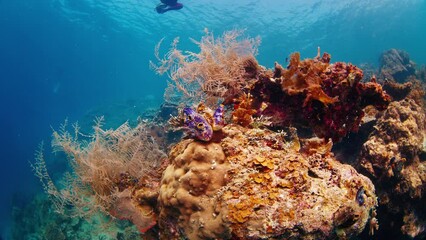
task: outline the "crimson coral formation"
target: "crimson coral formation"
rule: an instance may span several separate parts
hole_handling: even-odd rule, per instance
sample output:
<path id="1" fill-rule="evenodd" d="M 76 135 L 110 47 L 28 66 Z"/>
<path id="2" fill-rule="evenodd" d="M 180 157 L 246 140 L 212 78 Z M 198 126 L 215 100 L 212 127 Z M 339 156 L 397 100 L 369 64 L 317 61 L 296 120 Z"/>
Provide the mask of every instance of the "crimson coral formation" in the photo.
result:
<path id="1" fill-rule="evenodd" d="M 250 92 L 254 99 L 253 106 L 258 107 L 266 103 L 266 108 L 260 114 L 271 117 L 275 125 L 280 127 L 291 126 L 296 126 L 310 129 L 319 137 L 327 139 L 331 138 L 335 143 L 352 132 L 356 132 L 364 115 L 363 108 L 371 104 L 379 110 L 385 110 L 391 99 L 373 77 L 368 83 L 361 82 L 363 71 L 354 65 L 341 62 L 330 64 L 330 55 L 325 52 L 321 58 L 318 51 L 318 56 L 313 59 L 300 60 L 299 53 L 291 54 L 290 63 L 286 69 L 277 64 L 274 70 L 260 74 L 259 79 L 253 86 Z"/>

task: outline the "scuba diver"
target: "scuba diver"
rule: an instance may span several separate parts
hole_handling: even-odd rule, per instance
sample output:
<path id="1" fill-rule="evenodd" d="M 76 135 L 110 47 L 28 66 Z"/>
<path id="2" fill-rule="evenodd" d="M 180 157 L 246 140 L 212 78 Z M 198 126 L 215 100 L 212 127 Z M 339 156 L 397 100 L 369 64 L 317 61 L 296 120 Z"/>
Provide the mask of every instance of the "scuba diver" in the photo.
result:
<path id="1" fill-rule="evenodd" d="M 183 4 L 177 2 L 177 0 L 161 0 L 161 3 L 157 5 L 156 9 L 157 13 L 162 14 L 170 10 L 178 10 L 182 8 L 183 8 Z"/>

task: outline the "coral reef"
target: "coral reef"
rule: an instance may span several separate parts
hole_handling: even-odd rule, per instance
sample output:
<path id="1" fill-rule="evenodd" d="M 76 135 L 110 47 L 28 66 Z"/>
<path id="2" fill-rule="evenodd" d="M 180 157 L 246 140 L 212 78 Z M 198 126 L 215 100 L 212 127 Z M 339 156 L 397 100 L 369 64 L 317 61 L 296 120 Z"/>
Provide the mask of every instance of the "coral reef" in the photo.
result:
<path id="1" fill-rule="evenodd" d="M 329 138 L 336 142 L 340 140 L 351 132 L 357 131 L 364 114 L 363 108 L 369 105 L 373 105 L 379 110 L 384 110 L 391 100 L 376 81 L 374 77 L 367 83 L 362 83 L 363 71 L 354 65 L 341 62 L 330 64 L 331 56 L 325 53 L 320 57 L 320 49 L 316 58 L 301 60 L 299 52 L 291 55 L 289 65 L 285 69 L 276 62 L 274 71 L 266 69 L 258 64 L 254 57 L 257 52 L 258 42 L 252 38 L 240 42 L 236 40 L 242 33 L 237 31 L 231 31 L 216 39 L 208 32 L 198 44 L 201 50 L 199 54 L 191 53 L 185 55 L 177 49 L 176 40 L 163 60 L 159 56 L 159 45 L 155 50 L 159 65 L 152 64 L 153 68 L 160 74 L 168 73 L 172 81 L 165 95 L 166 99 L 174 99 L 174 103 L 191 105 L 203 102 L 209 107 L 213 108 L 221 100 L 224 105 L 234 107 L 233 120 L 247 127 L 253 121 L 253 117 L 268 116 L 275 127 L 282 127 L 295 126 L 313 131 L 318 137 Z"/>
<path id="2" fill-rule="evenodd" d="M 426 124 L 425 119 L 425 86 L 422 80 L 422 72 L 419 68 L 414 75 L 414 63 L 408 58 L 408 54 L 394 49 L 386 52 L 382 60 L 386 59 L 386 67 L 382 68 L 382 73 L 390 73 L 395 70 L 391 75 L 379 74 L 378 82 L 383 82 L 383 90 L 392 97 L 392 101 L 383 113 L 370 107 L 364 109 L 365 114 L 358 134 L 350 134 L 348 138 L 335 146 L 333 150 L 337 155 L 339 160 L 352 165 L 360 172 L 369 177 L 375 185 L 377 194 L 379 198 L 379 205 L 377 210 L 380 227 L 374 237 L 378 239 L 423 239 L 426 235 L 426 210 L 423 206 L 426 176 L 424 171 L 426 158 L 425 151 Z"/>
<path id="3" fill-rule="evenodd" d="M 235 125 L 226 125 L 218 136 L 208 143 L 204 143 L 191 140 L 185 140 L 177 144 L 170 153 L 170 164 L 164 172 L 161 183 L 159 199 L 161 239 L 187 238 L 192 239 L 257 239 L 286 238 L 323 239 L 337 237 L 348 238 L 361 232 L 367 223 L 376 203 L 373 185 L 369 179 L 357 173 L 351 166 L 342 164 L 335 160 L 331 152 L 331 143 L 318 139 L 308 140 L 302 143 L 302 149 L 297 138 L 285 142 L 284 133 L 276 133 L 268 130 L 250 129 Z"/>
<path id="4" fill-rule="evenodd" d="M 254 99 L 253 108 L 261 108 L 262 103 L 267 105 L 260 114 L 270 116 L 275 126 L 293 126 L 312 130 L 318 137 L 331 138 L 335 143 L 351 132 L 356 132 L 364 115 L 363 108 L 370 104 L 379 110 L 385 109 L 391 99 L 373 77 L 368 83 L 359 82 L 363 76 L 362 70 L 353 65 L 339 62 L 330 65 L 330 55 L 326 53 L 313 59 L 300 60 L 300 55 L 296 53 L 291 56 L 289 65 L 285 70 L 277 63 L 273 72 L 264 72 L 260 74 L 259 79 L 252 88 L 251 93 Z"/>
<path id="5" fill-rule="evenodd" d="M 400 50 L 395 49 L 391 49 L 384 52 L 380 58 L 380 68 L 379 72 L 380 74 L 380 78 L 386 79 L 394 81 L 401 83 L 405 82 L 409 77 L 415 75 L 416 70 L 415 67 L 415 63 L 411 61 L 407 52 Z"/>
<path id="6" fill-rule="evenodd" d="M 422 107 L 417 104 L 414 100 L 408 99 L 397 102 L 392 102 L 388 108 L 378 120 L 376 125 L 376 129 L 372 132 L 369 138 L 365 143 L 360 155 L 360 164 L 365 169 L 373 176 L 378 178 L 383 177 L 391 177 L 395 175 L 397 171 L 401 171 L 404 165 L 410 165 L 415 159 L 422 149 L 425 130 L 425 113 Z"/>
<path id="7" fill-rule="evenodd" d="M 393 232 L 401 237 L 407 236 L 420 238 L 426 236 L 426 219 L 425 210 L 423 204 L 426 199 L 425 195 L 426 187 L 426 159 L 424 155 L 425 150 L 426 130 L 425 110 L 424 105 L 418 103 L 410 98 L 406 98 L 400 101 L 396 101 L 391 103 L 386 111 L 379 117 L 375 126 L 375 130 L 371 133 L 367 141 L 364 143 L 359 156 L 358 168 L 362 171 L 367 173 L 372 179 L 378 190 L 379 200 L 379 213 L 383 219 L 388 219 L 384 221 L 385 227 L 392 225 Z"/>
<path id="8" fill-rule="evenodd" d="M 198 44 L 200 53 L 178 51 L 176 38 L 164 59 L 159 57 L 160 43 L 154 51 L 159 63 L 151 65 L 159 74 L 169 74 L 170 82 L 165 94 L 166 102 L 157 114 L 152 110 L 148 121 L 139 119 L 135 128 L 126 123 L 114 130 L 104 130 L 97 123 L 92 134 L 82 134 L 77 125 L 71 134 L 64 127 L 54 133 L 53 147 L 68 154 L 72 171 L 64 179 L 64 187 L 56 187 L 48 174 L 42 152 L 38 152 L 33 168 L 51 198 L 56 211 L 82 217 L 89 217 L 100 211 L 114 220 L 128 220 L 134 224 L 143 239 L 345 239 L 375 234 L 379 237 L 387 237 L 386 232 L 392 232 L 395 236 L 421 238 L 425 236 L 426 211 L 423 205 L 425 198 L 426 167 L 424 87 L 420 81 L 415 81 L 414 64 L 403 51 L 391 50 L 382 57 L 382 65 L 378 81 L 370 68 L 368 80 L 361 69 L 349 63 L 339 62 L 332 63 L 329 53 L 319 54 L 315 58 L 301 59 L 299 53 L 292 53 L 288 66 L 284 67 L 277 63 L 272 70 L 258 64 L 255 58 L 259 41 L 255 39 L 241 39 L 241 31 L 230 31 L 217 39 L 208 31 Z M 378 230 L 378 218 L 384 227 Z M 116 238 L 123 238 L 123 231 Z"/>

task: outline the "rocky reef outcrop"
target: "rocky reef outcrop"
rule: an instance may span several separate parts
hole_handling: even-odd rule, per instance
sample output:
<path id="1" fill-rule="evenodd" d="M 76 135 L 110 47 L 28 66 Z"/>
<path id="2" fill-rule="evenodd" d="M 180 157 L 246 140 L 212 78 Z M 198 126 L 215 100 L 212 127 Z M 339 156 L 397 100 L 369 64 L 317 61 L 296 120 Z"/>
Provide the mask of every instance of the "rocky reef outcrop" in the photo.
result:
<path id="1" fill-rule="evenodd" d="M 193 140 L 185 140 L 179 143 L 173 148 L 169 157 L 170 164 L 164 172 L 159 193 L 159 220 L 162 239 L 186 238 L 191 239 L 314 239 L 347 238 L 359 234 L 371 220 L 373 229 L 375 220 L 370 218 L 377 202 L 372 182 L 348 165 L 342 164 L 336 160 L 331 152 L 331 143 L 318 139 L 311 139 L 300 142 L 297 137 L 287 137 L 284 132 L 277 133 L 268 130 L 250 129 L 231 124 L 224 127 L 221 132 L 216 133 L 212 142 L 207 143 Z"/>
<path id="2" fill-rule="evenodd" d="M 401 83 L 407 81 L 409 77 L 414 75 L 416 71 L 415 64 L 414 62 L 410 60 L 410 57 L 407 52 L 401 50 L 395 49 L 390 49 L 382 54 L 380 58 L 380 77 L 384 79 L 392 80 Z"/>
<path id="3" fill-rule="evenodd" d="M 394 49 L 390 49 L 382 54 L 380 58 L 380 68 L 379 72 L 380 74 L 380 78 L 386 79 L 402 83 L 406 81 L 409 77 L 414 75 L 416 71 L 415 66 L 415 62 L 411 61 L 408 53 L 402 50 Z"/>
<path id="4" fill-rule="evenodd" d="M 404 165 L 409 165 L 418 159 L 418 154 L 422 151 L 423 147 L 425 124 L 425 114 L 424 109 L 411 99 L 406 99 L 396 102 L 392 102 L 388 108 L 377 121 L 375 129 L 370 135 L 369 139 L 364 144 L 360 156 L 360 164 L 365 169 L 373 176 L 379 178 L 383 177 L 388 178 L 393 176 L 399 173 Z"/>
<path id="5" fill-rule="evenodd" d="M 380 201 L 379 202 L 379 210 L 380 219 L 384 219 L 386 227 L 393 225 L 398 229 L 397 234 L 413 237 L 425 237 L 426 219 L 424 207 L 426 186 L 425 129 L 425 110 L 423 105 L 417 103 L 413 99 L 407 98 L 403 100 L 392 102 L 386 111 L 379 117 L 375 126 L 375 130 L 371 133 L 368 139 L 363 145 L 359 158 L 360 170 L 370 176 L 376 187 Z"/>
<path id="6" fill-rule="evenodd" d="M 270 116 L 275 126 L 296 126 L 299 130 L 308 129 L 321 138 L 331 139 L 335 142 L 339 141 L 350 133 L 357 131 L 364 114 L 363 108 L 370 104 L 379 110 L 384 110 L 391 100 L 390 96 L 383 90 L 381 85 L 377 83 L 375 77 L 366 82 L 361 82 L 363 75 L 362 70 L 349 63 L 338 62 L 331 64 L 329 54 L 325 53 L 320 57 L 319 51 L 316 58 L 301 60 L 299 53 L 292 54 L 288 68 L 283 68 L 277 63 L 273 72 L 262 73 L 250 92 L 254 99 L 252 108 L 257 109 L 263 104 L 265 106 L 261 114 L 265 116 Z"/>

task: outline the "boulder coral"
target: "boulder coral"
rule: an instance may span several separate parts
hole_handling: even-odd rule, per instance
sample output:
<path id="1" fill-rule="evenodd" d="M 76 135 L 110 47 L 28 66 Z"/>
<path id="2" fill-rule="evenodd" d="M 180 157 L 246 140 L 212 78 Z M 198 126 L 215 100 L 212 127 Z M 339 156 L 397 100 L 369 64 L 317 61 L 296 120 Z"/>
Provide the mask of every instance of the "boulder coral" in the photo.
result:
<path id="1" fill-rule="evenodd" d="M 331 151 L 331 143 L 318 139 L 310 139 L 300 142 L 294 134 L 288 136 L 283 132 L 273 132 L 269 130 L 243 128 L 238 125 L 231 124 L 224 127 L 221 132 L 217 132 L 211 142 L 201 142 L 190 139 L 184 140 L 173 147 L 169 156 L 170 165 L 164 171 L 158 198 L 161 239 L 176 239 L 180 238 L 197 239 L 312 239 L 347 238 L 359 234 L 368 222 L 377 202 L 372 182 L 349 166 L 336 161 Z"/>
<path id="2" fill-rule="evenodd" d="M 176 230 L 177 225 L 184 230 L 186 236 L 190 239 L 201 239 L 224 238 L 228 235 L 222 220 L 226 217 L 216 207 L 219 203 L 219 199 L 215 196 L 222 186 L 226 185 L 227 179 L 227 172 L 230 168 L 229 163 L 225 161 L 225 156 L 221 146 L 217 143 L 204 143 L 191 140 L 185 140 L 178 144 L 171 150 L 170 157 L 171 164 L 166 169 L 163 174 L 158 201 L 160 205 L 160 226 L 165 232 L 161 234 L 163 239 L 169 238 L 176 239 L 181 232 Z"/>
<path id="3" fill-rule="evenodd" d="M 391 177 L 402 170 L 403 167 L 412 164 L 417 156 L 423 148 L 423 143 L 425 131 L 425 112 L 421 106 L 411 99 L 406 99 L 396 102 L 392 102 L 388 108 L 378 120 L 375 129 L 371 134 L 369 138 L 364 144 L 359 158 L 361 166 L 370 174 L 375 177 Z"/>
<path id="4" fill-rule="evenodd" d="M 379 117 L 375 126 L 375 130 L 371 133 L 367 141 L 363 144 L 358 161 L 358 167 L 361 172 L 365 172 L 372 180 L 377 188 L 379 199 L 379 214 L 380 218 L 386 221 L 382 223 L 387 227 L 392 226 L 393 231 L 401 237 L 422 238 L 426 237 L 426 218 L 424 214 L 424 204 L 426 196 L 426 168 L 425 147 L 426 125 L 424 105 L 418 103 L 414 100 L 410 98 L 406 98 L 400 101 L 396 101 L 391 103 L 386 111 Z"/>

